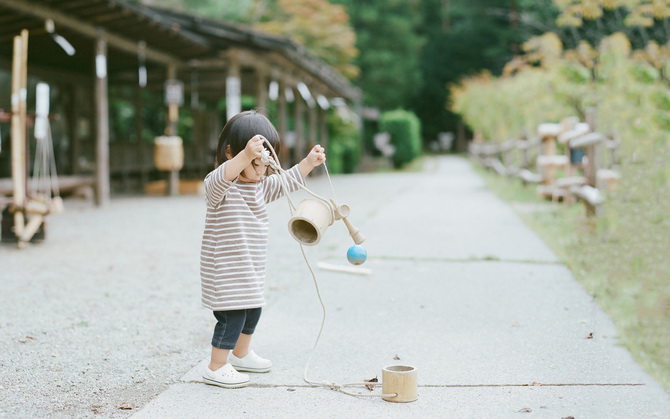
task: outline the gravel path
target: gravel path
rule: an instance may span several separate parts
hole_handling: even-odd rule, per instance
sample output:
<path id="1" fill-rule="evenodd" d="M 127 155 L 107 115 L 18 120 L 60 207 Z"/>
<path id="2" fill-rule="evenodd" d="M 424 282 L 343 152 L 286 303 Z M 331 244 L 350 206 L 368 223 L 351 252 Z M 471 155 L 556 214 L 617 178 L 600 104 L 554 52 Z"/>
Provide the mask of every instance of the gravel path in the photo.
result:
<path id="1" fill-rule="evenodd" d="M 117 198 L 106 208 L 100 209 L 79 200 L 67 200 L 65 213 L 51 216 L 47 228 L 47 240 L 20 250 L 5 242 L 0 247 L 0 370 L 0 417 L 15 418 L 50 417 L 126 417 L 153 398 L 206 356 L 212 318 L 199 304 L 198 252 L 204 213 L 204 203 L 201 197 Z"/>

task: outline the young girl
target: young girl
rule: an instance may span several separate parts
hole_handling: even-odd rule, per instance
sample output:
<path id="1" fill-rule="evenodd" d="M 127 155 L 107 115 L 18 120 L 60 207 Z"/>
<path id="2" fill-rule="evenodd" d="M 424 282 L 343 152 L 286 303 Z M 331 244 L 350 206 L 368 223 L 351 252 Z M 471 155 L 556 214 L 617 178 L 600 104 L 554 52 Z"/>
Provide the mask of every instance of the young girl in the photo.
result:
<path id="1" fill-rule="evenodd" d="M 267 254 L 268 220 L 266 204 L 282 196 L 280 177 L 275 174 L 265 176 L 269 166 L 261 161 L 261 154 L 267 147 L 263 139 L 268 140 L 278 154 L 280 145 L 279 135 L 269 120 L 261 114 L 254 111 L 246 111 L 236 115 L 227 122 L 220 135 L 217 148 L 217 166 L 204 180 L 207 209 L 201 252 L 202 304 L 212 310 L 217 320 L 212 340 L 211 359 L 203 374 L 205 383 L 228 388 L 245 387 L 249 381 L 248 375 L 239 372 L 269 372 L 272 366 L 271 361 L 259 357 L 250 347 L 251 338 L 261 314 L 261 308 L 265 303 L 263 295 Z M 286 172 L 301 184 L 310 172 L 325 161 L 324 149 L 317 144 L 302 161 Z M 299 187 L 293 182 L 289 182 L 289 190 L 294 191 Z"/>

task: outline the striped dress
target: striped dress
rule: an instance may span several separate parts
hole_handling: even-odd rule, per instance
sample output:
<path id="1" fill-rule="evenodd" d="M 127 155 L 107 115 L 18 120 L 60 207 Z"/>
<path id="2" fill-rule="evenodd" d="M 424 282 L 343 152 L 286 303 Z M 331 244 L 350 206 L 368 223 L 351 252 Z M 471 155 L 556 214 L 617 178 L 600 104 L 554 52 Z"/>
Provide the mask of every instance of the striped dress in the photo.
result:
<path id="1" fill-rule="evenodd" d="M 276 200 L 283 195 L 279 177 L 275 175 L 266 176 L 260 182 L 250 183 L 226 180 L 224 176 L 226 162 L 207 175 L 204 181 L 207 210 L 204 231 L 202 240 L 200 268 L 203 306 L 214 311 L 222 311 L 255 308 L 265 305 L 264 294 L 265 271 L 267 259 L 267 244 L 269 227 L 266 203 Z M 297 165 L 287 171 L 291 177 L 305 184 Z M 288 190 L 293 191 L 299 187 L 290 181 Z"/>

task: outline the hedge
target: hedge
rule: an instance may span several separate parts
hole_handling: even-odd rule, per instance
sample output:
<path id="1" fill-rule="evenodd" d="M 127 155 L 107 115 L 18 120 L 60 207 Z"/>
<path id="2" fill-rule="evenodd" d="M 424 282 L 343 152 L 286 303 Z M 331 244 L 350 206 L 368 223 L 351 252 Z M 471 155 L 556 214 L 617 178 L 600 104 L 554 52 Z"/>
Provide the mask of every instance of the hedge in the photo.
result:
<path id="1" fill-rule="evenodd" d="M 391 143 L 395 148 L 395 152 L 393 156 L 393 161 L 394 167 L 399 168 L 420 156 L 422 151 L 421 128 L 420 122 L 417 116 L 413 113 L 409 111 L 398 109 L 398 110 L 383 112 L 380 118 L 380 131 L 390 133 Z"/>

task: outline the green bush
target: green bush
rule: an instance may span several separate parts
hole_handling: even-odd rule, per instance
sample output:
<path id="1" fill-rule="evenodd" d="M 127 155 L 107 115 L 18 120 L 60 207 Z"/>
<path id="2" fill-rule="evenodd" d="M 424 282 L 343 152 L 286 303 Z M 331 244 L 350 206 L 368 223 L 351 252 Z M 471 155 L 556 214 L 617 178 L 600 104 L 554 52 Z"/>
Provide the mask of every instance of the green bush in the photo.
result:
<path id="1" fill-rule="evenodd" d="M 394 167 L 399 168 L 420 156 L 422 151 L 421 132 L 420 122 L 417 116 L 413 113 L 409 111 L 399 109 L 392 111 L 385 112 L 381 115 L 380 122 L 380 131 L 389 133 L 391 138 L 391 143 L 395 148 L 395 152 L 393 156 L 393 161 Z"/>
<path id="2" fill-rule="evenodd" d="M 330 134 L 327 153 L 328 158 L 327 162 L 329 173 L 354 173 L 358 165 L 360 159 L 362 146 L 360 133 L 354 121 L 343 119 L 335 112 L 329 112 L 328 117 L 328 126 Z"/>

